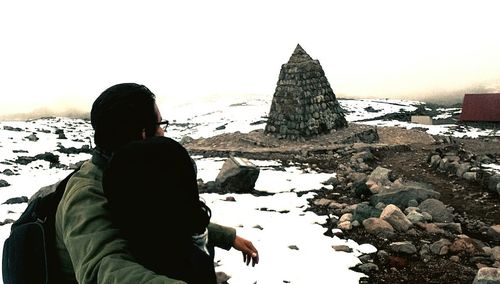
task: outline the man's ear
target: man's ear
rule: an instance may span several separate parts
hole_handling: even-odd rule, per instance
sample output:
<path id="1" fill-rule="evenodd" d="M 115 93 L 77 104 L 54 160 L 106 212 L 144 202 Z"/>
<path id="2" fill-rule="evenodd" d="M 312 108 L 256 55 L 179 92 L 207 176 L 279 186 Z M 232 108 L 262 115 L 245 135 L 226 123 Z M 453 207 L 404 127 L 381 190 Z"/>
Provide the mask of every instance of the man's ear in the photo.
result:
<path id="1" fill-rule="evenodd" d="M 143 128 L 141 134 L 142 139 L 145 140 L 146 138 L 146 130 L 147 129 Z"/>

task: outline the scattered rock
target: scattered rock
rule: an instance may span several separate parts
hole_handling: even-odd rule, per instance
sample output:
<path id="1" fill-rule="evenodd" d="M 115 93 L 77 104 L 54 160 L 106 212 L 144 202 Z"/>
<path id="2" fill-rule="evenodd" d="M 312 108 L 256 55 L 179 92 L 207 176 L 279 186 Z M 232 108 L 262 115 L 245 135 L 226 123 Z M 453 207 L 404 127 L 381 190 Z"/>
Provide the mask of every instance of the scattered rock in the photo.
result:
<path id="1" fill-rule="evenodd" d="M 394 229 L 388 222 L 383 220 L 379 218 L 369 218 L 365 220 L 362 223 L 364 227 L 367 231 L 368 233 L 382 237 L 392 237 L 394 234 Z"/>
<path id="2" fill-rule="evenodd" d="M 16 175 L 13 171 L 9 169 L 6 169 L 1 173 L 8 176 Z"/>
<path id="3" fill-rule="evenodd" d="M 247 193 L 252 192 L 254 189 L 255 183 L 259 175 L 260 169 L 252 163 L 246 158 L 230 157 L 224 163 L 221 170 L 216 178 L 215 182 L 224 192 Z"/>
<path id="4" fill-rule="evenodd" d="M 500 241 L 500 225 L 495 225 L 488 228 L 487 234 L 489 238 L 495 241 Z"/>
<path id="5" fill-rule="evenodd" d="M 333 245 L 332 248 L 336 251 L 348 252 L 349 253 L 353 251 L 349 246 L 345 245 Z"/>
<path id="6" fill-rule="evenodd" d="M 182 146 L 183 145 L 187 144 L 193 141 L 194 139 L 192 137 L 188 136 L 183 136 L 179 142 Z"/>
<path id="7" fill-rule="evenodd" d="M 370 203 L 374 205 L 380 202 L 387 204 L 393 204 L 401 208 L 405 208 L 410 200 L 416 200 L 417 202 L 421 202 L 429 198 L 439 198 L 440 194 L 432 189 L 430 185 L 418 182 L 410 182 L 401 185 L 395 184 L 386 190 L 380 192 L 380 193 L 372 195 L 370 198 Z"/>
<path id="8" fill-rule="evenodd" d="M 36 133 L 32 133 L 32 134 L 24 138 L 27 139 L 30 141 L 35 142 L 39 140 L 39 139 L 36 135 Z"/>
<path id="9" fill-rule="evenodd" d="M 434 223 L 437 227 L 441 228 L 456 234 L 462 234 L 462 230 L 461 225 L 460 223 Z"/>
<path id="10" fill-rule="evenodd" d="M 8 218 L 6 219 L 2 222 L 0 222 L 0 226 L 7 225 L 5 224 L 10 224 L 15 222 L 15 220 Z"/>
<path id="11" fill-rule="evenodd" d="M 28 201 L 28 197 L 24 196 L 19 197 L 11 198 L 7 200 L 3 203 L 1 204 L 14 204 L 27 203 Z"/>
<path id="12" fill-rule="evenodd" d="M 444 255 L 448 254 L 451 243 L 449 240 L 445 239 L 442 239 L 430 245 L 430 251 L 435 254 L 438 255 Z"/>
<path id="13" fill-rule="evenodd" d="M 380 218 L 388 222 L 394 229 L 398 231 L 405 232 L 412 226 L 412 224 L 400 209 L 396 206 L 392 204 L 388 204 L 382 212 L 380 216 Z"/>
<path id="14" fill-rule="evenodd" d="M 470 255 L 477 253 L 479 253 L 483 250 L 479 247 L 478 247 L 477 243 L 473 240 L 469 238 L 460 238 L 456 240 L 455 240 L 451 246 L 450 247 L 450 252 L 457 254 L 462 253 L 466 253 Z"/>
<path id="15" fill-rule="evenodd" d="M 11 185 L 6 181 L 2 179 L 0 179 L 0 188 L 2 187 L 6 187 Z"/>
<path id="16" fill-rule="evenodd" d="M 226 273 L 221 271 L 217 271 L 216 274 L 216 283 L 219 284 L 225 284 L 229 283 L 227 281 L 232 277 L 226 274 Z"/>
<path id="17" fill-rule="evenodd" d="M 12 131 L 19 132 L 24 131 L 21 128 L 8 126 L 3 126 L 3 129 L 8 131 Z"/>
<path id="18" fill-rule="evenodd" d="M 411 254 L 415 254 L 417 252 L 417 248 L 410 242 L 408 241 L 404 241 L 402 242 L 394 242 L 390 244 L 389 243 L 389 248 L 393 251 L 399 253 Z"/>
<path id="19" fill-rule="evenodd" d="M 454 217 L 451 210 L 444 205 L 444 203 L 436 199 L 432 198 L 430 198 L 420 203 L 419 207 L 422 212 L 426 212 L 430 214 L 432 217 L 433 221 L 438 222 L 453 222 Z"/>
<path id="20" fill-rule="evenodd" d="M 362 264 L 356 266 L 356 267 L 359 271 L 363 273 L 369 274 L 371 273 L 379 270 L 379 268 L 376 264 L 372 263 L 364 263 Z"/>
<path id="21" fill-rule="evenodd" d="M 356 207 L 353 212 L 353 220 L 357 220 L 359 222 L 364 222 L 362 221 L 368 218 L 373 217 L 374 217 L 378 218 L 380 215 L 382 211 L 381 210 L 364 203 L 359 203 Z"/>
<path id="22" fill-rule="evenodd" d="M 474 279 L 473 284 L 495 284 L 500 283 L 500 268 L 485 267 L 480 269 L 479 270 L 475 278 Z"/>

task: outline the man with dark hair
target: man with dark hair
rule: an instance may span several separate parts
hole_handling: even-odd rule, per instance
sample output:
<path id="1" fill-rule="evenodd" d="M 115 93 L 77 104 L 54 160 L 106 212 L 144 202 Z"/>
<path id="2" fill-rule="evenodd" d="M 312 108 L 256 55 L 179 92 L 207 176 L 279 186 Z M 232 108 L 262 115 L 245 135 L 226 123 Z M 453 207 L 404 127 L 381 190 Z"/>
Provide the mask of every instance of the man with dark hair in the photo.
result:
<path id="1" fill-rule="evenodd" d="M 79 171 L 74 174 L 69 181 L 56 213 L 56 242 L 64 283 L 185 283 L 154 273 L 140 264 L 131 256 L 127 242 L 122 237 L 117 227 L 111 220 L 108 202 L 102 189 L 102 174 L 114 152 L 122 146 L 130 142 L 156 136 L 164 136 L 163 121 L 155 101 L 155 95 L 145 86 L 132 83 L 126 83 L 113 86 L 104 91 L 93 104 L 91 114 L 91 122 L 95 132 L 94 137 L 96 148 L 92 158 L 84 163 Z M 259 259 L 257 251 L 251 242 L 236 235 L 235 229 L 210 223 L 208 227 L 209 244 L 228 250 L 232 247 L 242 252 L 244 261 L 256 264 Z"/>

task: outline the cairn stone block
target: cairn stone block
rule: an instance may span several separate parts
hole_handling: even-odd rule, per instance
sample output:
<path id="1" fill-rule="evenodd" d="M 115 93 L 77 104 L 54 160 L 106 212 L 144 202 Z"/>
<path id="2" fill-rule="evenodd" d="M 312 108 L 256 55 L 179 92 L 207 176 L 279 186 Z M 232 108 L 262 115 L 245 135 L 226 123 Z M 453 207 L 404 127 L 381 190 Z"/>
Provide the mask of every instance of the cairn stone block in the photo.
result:
<path id="1" fill-rule="evenodd" d="M 224 192 L 244 193 L 248 193 L 253 191 L 258 177 L 261 170 L 255 165 L 245 158 L 235 157 L 231 157 L 226 160 L 221 169 L 218 175 L 215 180 L 215 182 L 220 189 Z"/>

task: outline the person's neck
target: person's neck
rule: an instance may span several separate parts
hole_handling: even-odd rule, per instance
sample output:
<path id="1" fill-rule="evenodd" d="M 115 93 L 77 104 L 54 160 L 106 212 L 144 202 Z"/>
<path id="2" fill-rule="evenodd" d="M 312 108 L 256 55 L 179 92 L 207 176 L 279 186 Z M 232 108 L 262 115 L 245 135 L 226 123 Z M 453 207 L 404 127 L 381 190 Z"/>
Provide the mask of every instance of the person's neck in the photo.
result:
<path id="1" fill-rule="evenodd" d="M 92 157 L 92 163 L 93 163 L 99 167 L 99 168 L 104 169 L 107 167 L 112 156 L 112 153 L 101 148 L 97 146 L 94 149 Z"/>

